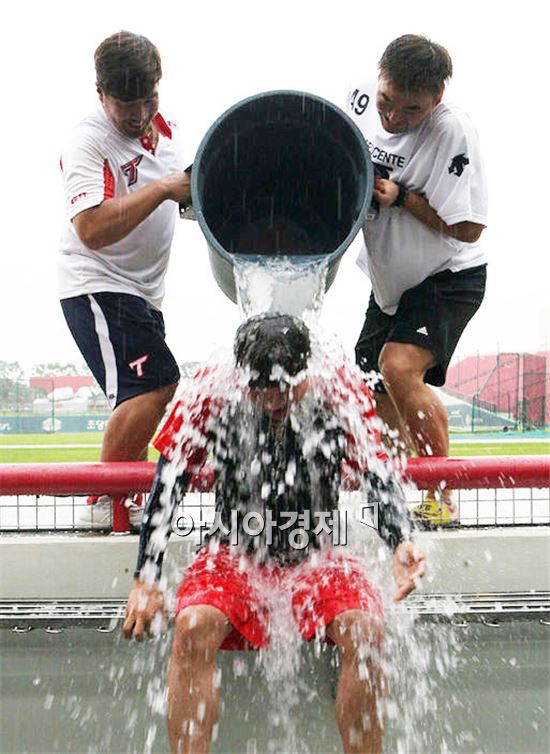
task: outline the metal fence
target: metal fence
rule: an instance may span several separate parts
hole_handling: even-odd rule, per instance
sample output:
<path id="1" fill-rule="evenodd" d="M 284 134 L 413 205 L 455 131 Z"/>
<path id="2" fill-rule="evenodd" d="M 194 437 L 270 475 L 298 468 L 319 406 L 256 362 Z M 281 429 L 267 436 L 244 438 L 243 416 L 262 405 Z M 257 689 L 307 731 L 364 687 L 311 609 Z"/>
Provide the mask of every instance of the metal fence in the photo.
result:
<path id="1" fill-rule="evenodd" d="M 0 497 L 0 533 L 65 532 L 110 532 L 112 528 L 112 517 L 105 520 L 93 518 L 93 505 L 91 520 L 82 523 L 83 513 L 89 519 L 89 507 L 84 496 L 9 495 Z M 525 488 L 505 489 L 487 489 L 457 490 L 454 495 L 460 511 L 460 524 L 464 527 L 515 526 L 550 524 L 550 493 L 548 489 Z M 213 523 L 213 495 L 209 493 L 189 493 L 175 512 L 172 527 L 176 535 L 186 536 L 193 531 L 206 531 Z M 341 498 L 341 506 L 353 512 L 361 509 L 363 501 L 359 492 L 343 492 Z M 425 494 L 411 488 L 406 495 L 411 506 L 423 499 Z"/>
<path id="2" fill-rule="evenodd" d="M 109 492 L 123 502 L 125 490 L 144 492 L 150 488 L 155 466 L 152 462 L 133 463 L 45 464 L 7 464 L 0 467 L 0 531 L 7 532 L 111 530 L 126 531 L 112 520 L 80 522 L 84 514 L 94 513 L 94 507 L 86 504 L 87 493 Z M 423 491 L 443 483 L 452 488 L 460 510 L 461 526 L 508 526 L 550 524 L 550 458 L 543 456 L 504 457 L 478 457 L 458 459 L 431 458 L 411 459 L 404 471 L 406 495 L 411 505 L 422 500 Z M 186 495 L 174 517 L 173 528 L 181 537 L 192 531 L 201 531 L 210 526 L 213 520 L 212 469 L 207 466 L 194 480 L 192 491 Z M 342 506 L 352 511 L 361 508 L 361 492 L 354 477 L 344 470 L 342 497 Z"/>

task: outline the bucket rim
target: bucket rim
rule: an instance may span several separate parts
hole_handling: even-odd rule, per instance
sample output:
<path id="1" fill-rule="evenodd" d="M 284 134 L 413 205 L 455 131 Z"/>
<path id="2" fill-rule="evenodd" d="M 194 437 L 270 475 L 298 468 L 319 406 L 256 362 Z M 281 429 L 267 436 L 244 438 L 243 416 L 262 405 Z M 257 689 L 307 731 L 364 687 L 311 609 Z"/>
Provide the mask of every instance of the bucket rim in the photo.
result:
<path id="1" fill-rule="evenodd" d="M 235 255 L 228 252 L 219 242 L 212 232 L 204 217 L 202 206 L 196 204 L 195 199 L 198 195 L 198 183 L 201 163 L 207 146 L 213 135 L 227 118 L 239 110 L 255 101 L 269 98 L 290 96 L 294 97 L 299 96 L 316 102 L 326 107 L 341 117 L 355 135 L 364 159 L 366 175 L 366 189 L 364 198 L 357 216 L 348 233 L 336 249 L 329 254 L 324 255 L 328 263 L 340 258 L 351 244 L 363 226 L 372 195 L 374 180 L 374 175 L 371 157 L 365 138 L 359 128 L 344 110 L 334 103 L 320 96 L 304 90 L 282 89 L 274 89 L 260 92 L 246 97 L 233 104 L 219 115 L 210 126 L 201 141 L 196 153 L 191 174 L 191 194 L 193 201 L 194 213 L 207 243 L 211 247 L 233 266 Z"/>

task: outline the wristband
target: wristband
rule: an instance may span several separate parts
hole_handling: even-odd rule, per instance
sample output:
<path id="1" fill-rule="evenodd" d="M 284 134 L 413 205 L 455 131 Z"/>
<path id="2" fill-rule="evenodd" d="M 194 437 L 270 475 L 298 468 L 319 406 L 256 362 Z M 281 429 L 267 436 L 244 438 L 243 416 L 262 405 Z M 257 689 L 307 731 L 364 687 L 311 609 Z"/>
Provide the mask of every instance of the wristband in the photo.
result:
<path id="1" fill-rule="evenodd" d="M 408 190 L 403 184 L 396 182 L 396 184 L 398 187 L 398 194 L 391 206 L 396 207 L 404 207 L 408 193 Z"/>

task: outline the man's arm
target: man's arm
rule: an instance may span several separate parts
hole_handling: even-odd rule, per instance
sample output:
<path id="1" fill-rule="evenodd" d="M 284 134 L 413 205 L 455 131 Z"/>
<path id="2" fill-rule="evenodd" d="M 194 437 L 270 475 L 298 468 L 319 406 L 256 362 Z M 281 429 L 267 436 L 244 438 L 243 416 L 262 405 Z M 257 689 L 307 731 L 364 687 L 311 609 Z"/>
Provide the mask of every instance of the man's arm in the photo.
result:
<path id="1" fill-rule="evenodd" d="M 173 172 L 163 178 L 152 181 L 147 185 L 125 196 L 109 198 L 97 206 L 84 210 L 73 218 L 74 227 L 82 243 L 92 250 L 97 250 L 123 239 L 156 209 L 163 201 L 170 200 L 180 203 L 188 203 L 190 196 L 190 174 L 185 172 Z"/>
<path id="2" fill-rule="evenodd" d="M 466 243 L 473 243 L 479 239 L 485 226 L 471 221 L 464 221 L 451 225 L 446 224 L 429 204 L 425 197 L 412 191 L 405 191 L 400 205 L 421 222 L 436 231 Z M 398 199 L 400 191 L 400 185 L 392 180 L 377 177 L 373 193 L 380 205 L 393 206 Z"/>
<path id="3" fill-rule="evenodd" d="M 176 507 L 183 498 L 188 488 L 192 477 L 190 473 L 184 472 L 177 477 L 166 501 L 165 485 L 162 479 L 162 472 L 168 461 L 162 454 L 158 462 L 154 481 L 144 511 L 140 532 L 138 555 L 134 577 L 139 580 L 156 581 L 160 579 L 164 554 L 171 532 L 171 524 Z M 164 536 L 153 536 L 162 528 Z"/>
<path id="4" fill-rule="evenodd" d="M 400 485 L 390 478 L 385 482 L 376 474 L 372 472 L 366 472 L 365 477 L 368 493 L 369 504 L 373 506 L 377 512 L 378 530 L 379 535 L 386 543 L 393 553 L 401 543 L 410 540 L 412 536 L 412 524 L 403 492 Z"/>
<path id="5" fill-rule="evenodd" d="M 151 625 L 157 616 L 164 617 L 164 604 L 163 595 L 157 583 L 160 578 L 164 554 L 171 531 L 171 523 L 176 506 L 188 489 L 191 479 L 191 473 L 185 472 L 177 477 L 174 486 L 170 491 L 168 501 L 165 500 L 165 486 L 162 480 L 162 471 L 167 462 L 161 454 L 157 467 L 155 478 L 145 508 L 141 527 L 137 563 L 134 575 L 134 584 L 127 603 L 122 632 L 127 639 L 134 638 L 140 642 L 144 637 L 144 631 L 151 632 Z"/>
<path id="6" fill-rule="evenodd" d="M 410 518 L 406 501 L 401 486 L 391 478 L 384 482 L 378 475 L 367 471 L 366 478 L 369 500 L 375 507 L 378 514 L 378 533 L 393 552 L 393 571 L 398 588 L 394 598 L 395 603 L 400 601 L 416 588 L 417 580 L 425 574 L 425 557 L 421 550 L 412 540 L 413 527 Z"/>

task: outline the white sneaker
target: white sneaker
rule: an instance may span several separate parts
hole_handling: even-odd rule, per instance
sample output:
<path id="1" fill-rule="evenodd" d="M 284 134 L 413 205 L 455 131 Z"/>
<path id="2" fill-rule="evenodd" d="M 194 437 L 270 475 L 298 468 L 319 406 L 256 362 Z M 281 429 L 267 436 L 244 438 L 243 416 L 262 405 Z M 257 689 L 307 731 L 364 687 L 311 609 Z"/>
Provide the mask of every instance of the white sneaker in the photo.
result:
<path id="1" fill-rule="evenodd" d="M 129 518 L 132 529 L 135 529 L 139 531 L 143 519 L 144 503 L 144 499 L 143 494 L 140 493 L 127 499 L 126 504 L 129 510 Z"/>
<path id="2" fill-rule="evenodd" d="M 112 508 L 113 498 L 109 495 L 102 495 L 97 498 L 95 502 L 87 504 L 80 509 L 75 522 L 77 527 L 94 531 L 111 531 L 113 521 Z M 143 518 L 143 505 L 138 505 L 134 500 L 134 496 L 129 496 L 126 501 L 126 506 L 129 510 L 129 518 L 132 529 L 139 529 Z M 140 494 L 135 496 L 135 500 L 143 501 L 143 496 Z"/>
<path id="3" fill-rule="evenodd" d="M 75 524 L 78 528 L 89 529 L 96 531 L 103 530 L 110 530 L 112 527 L 112 497 L 109 495 L 101 495 L 92 503 L 88 503 L 80 508 L 76 517 Z"/>

